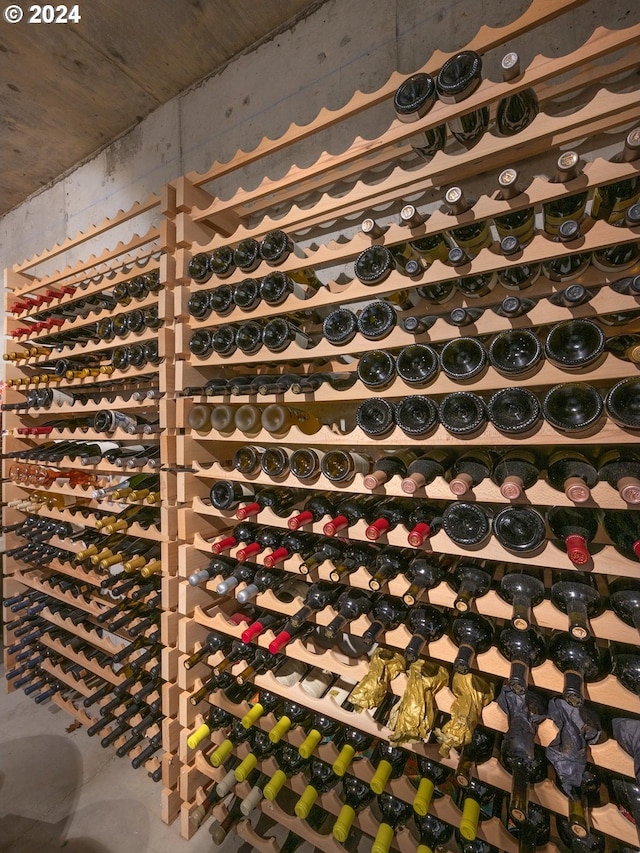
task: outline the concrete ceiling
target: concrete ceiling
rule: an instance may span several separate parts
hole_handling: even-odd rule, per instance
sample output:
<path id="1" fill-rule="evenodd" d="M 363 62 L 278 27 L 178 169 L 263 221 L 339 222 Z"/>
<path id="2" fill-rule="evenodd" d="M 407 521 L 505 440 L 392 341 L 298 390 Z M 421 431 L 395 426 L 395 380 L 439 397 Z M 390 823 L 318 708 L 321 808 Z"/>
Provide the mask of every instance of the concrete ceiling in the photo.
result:
<path id="1" fill-rule="evenodd" d="M 30 3 L 17 0 L 25 15 L 19 23 L 0 22 L 0 215 L 102 147 L 165 102 L 275 32 L 291 25 L 298 17 L 319 5 L 318 0 L 121 0 L 79 0 L 80 23 L 28 23 Z"/>

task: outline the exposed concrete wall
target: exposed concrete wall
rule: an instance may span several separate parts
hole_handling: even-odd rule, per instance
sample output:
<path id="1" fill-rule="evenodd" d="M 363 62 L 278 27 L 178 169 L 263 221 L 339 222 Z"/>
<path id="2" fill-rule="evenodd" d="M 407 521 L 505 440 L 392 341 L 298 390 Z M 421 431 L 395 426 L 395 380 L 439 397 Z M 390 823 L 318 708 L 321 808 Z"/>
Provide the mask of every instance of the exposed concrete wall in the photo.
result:
<path id="1" fill-rule="evenodd" d="M 360 0 L 330 0 L 290 30 L 228 65 L 223 71 L 167 103 L 101 153 L 0 219 L 0 256 L 3 267 L 16 263 L 146 196 L 186 171 L 206 169 L 214 159 L 228 160 L 238 148 L 252 149 L 265 135 L 273 137 L 283 134 L 290 122 L 307 123 L 324 106 L 335 108 L 346 102 L 356 90 L 375 91 L 395 69 L 408 74 L 424 63 L 435 48 L 453 52 L 467 43 L 483 23 L 494 27 L 518 16 L 528 6 L 528 0 L 500 3 L 490 0 Z M 639 19 L 640 11 L 628 0 L 590 0 L 573 13 L 508 46 L 519 50 L 525 66 L 537 52 L 552 55 L 565 53 L 584 40 L 599 23 L 613 28 L 627 26 Z M 241 185 L 252 186 L 263 177 L 265 167 L 272 178 L 283 173 L 291 162 L 312 162 L 320 150 L 341 151 L 355 135 L 372 136 L 380 132 L 393 117 L 390 105 L 386 104 L 355 118 L 344 128 L 333 129 L 269 158 L 268 164 L 244 171 Z M 501 47 L 485 58 L 485 75 L 497 80 Z M 231 195 L 238 183 L 232 176 L 214 187 L 219 195 Z"/>

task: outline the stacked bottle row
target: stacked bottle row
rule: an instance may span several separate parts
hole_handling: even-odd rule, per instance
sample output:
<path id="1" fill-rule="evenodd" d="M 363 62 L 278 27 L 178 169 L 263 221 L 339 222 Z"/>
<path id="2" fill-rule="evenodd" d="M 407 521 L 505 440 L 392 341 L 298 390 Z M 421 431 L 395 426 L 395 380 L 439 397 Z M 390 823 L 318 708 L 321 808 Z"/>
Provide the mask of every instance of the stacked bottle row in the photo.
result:
<path id="1" fill-rule="evenodd" d="M 153 255 L 132 268 L 126 265 L 92 275 L 82 263 L 50 279 L 33 277 L 17 296 L 7 293 L 9 348 L 4 357 L 7 378 L 3 401 L 4 555 L 7 612 L 5 640 L 7 686 L 35 696 L 37 702 L 53 701 L 119 753 L 159 781 L 163 726 L 160 618 L 161 608 L 161 577 L 167 554 L 161 513 L 160 398 L 162 356 L 160 299 L 168 300 Z"/>

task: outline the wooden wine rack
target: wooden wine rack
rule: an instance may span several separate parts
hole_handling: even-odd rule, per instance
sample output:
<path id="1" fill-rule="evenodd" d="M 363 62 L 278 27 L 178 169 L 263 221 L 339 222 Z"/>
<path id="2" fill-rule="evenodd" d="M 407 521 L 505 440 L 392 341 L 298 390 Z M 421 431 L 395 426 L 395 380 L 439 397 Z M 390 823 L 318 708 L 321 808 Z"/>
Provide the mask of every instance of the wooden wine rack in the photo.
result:
<path id="1" fill-rule="evenodd" d="M 494 311 L 509 293 L 499 285 L 478 300 L 458 293 L 443 306 L 419 305 L 407 313 L 438 317 L 427 332 L 412 335 L 398 326 L 381 342 L 358 335 L 344 348 L 321 339 L 317 323 L 307 328 L 316 344 L 305 350 L 293 343 L 282 352 L 197 359 L 188 350 L 192 332 L 300 312 L 327 313 L 330 308 L 366 302 L 431 284 L 639 240 L 640 232 L 585 218 L 582 237 L 573 244 L 556 244 L 540 233 L 512 261 L 490 247 L 457 270 L 437 260 L 415 281 L 394 270 L 382 284 L 368 288 L 353 276 L 353 260 L 371 243 L 392 246 L 556 200 L 640 174 L 640 162 L 610 162 L 599 150 L 614 137 L 621 146 L 627 129 L 640 120 L 638 89 L 610 82 L 636 68 L 639 25 L 620 30 L 598 29 L 578 49 L 563 57 L 535 56 L 520 76 L 511 82 L 483 81 L 471 97 L 455 106 L 437 103 L 425 117 L 410 125 L 394 120 L 391 98 L 404 77 L 396 72 L 375 93 L 357 93 L 338 111 L 323 110 L 306 126 L 291 125 L 286 132 L 201 173 L 191 173 L 166 185 L 160 193 L 6 271 L 7 305 L 50 287 L 86 283 L 81 295 L 91 295 L 142 272 L 159 268 L 164 290 L 122 310 L 157 304 L 163 327 L 126 338 L 125 344 L 157 338 L 164 361 L 158 368 L 131 369 L 103 379 L 137 379 L 141 388 L 152 382 L 164 396 L 143 404 L 159 418 L 161 501 L 159 524 L 146 530 L 134 524 L 128 534 L 160 542 L 162 555 L 161 599 L 162 759 L 147 762 L 147 770 L 162 773 L 162 819 L 169 824 L 179 816 L 181 835 L 189 839 L 197 828 L 190 818 L 222 775 L 206 757 L 223 735 L 217 731 L 195 752 L 187 747 L 187 735 L 206 718 L 207 702 L 193 707 L 188 698 L 206 683 L 219 653 L 186 670 L 183 660 L 200 649 L 212 629 L 237 638 L 243 630 L 226 619 L 235 601 L 215 594 L 218 578 L 194 589 L 186 578 L 209 563 L 212 541 L 235 526 L 233 514 L 216 511 L 207 500 L 212 482 L 222 479 L 315 491 L 366 494 L 362 474 L 339 490 L 322 476 L 309 485 L 292 478 L 244 477 L 229 467 L 234 451 L 245 444 L 361 448 L 375 458 L 392 448 L 434 446 L 540 447 L 634 445 L 639 435 L 606 419 L 577 439 L 544 424 L 524 439 L 509 438 L 490 424 L 473 439 L 457 439 L 440 426 L 425 438 L 409 438 L 397 427 L 386 439 L 372 439 L 352 424 L 356 406 L 373 395 L 395 400 L 415 393 L 440 398 L 463 388 L 487 398 L 508 384 L 530 389 L 541 399 L 547 389 L 562 382 L 585 381 L 604 393 L 619 380 L 638 375 L 638 367 L 607 354 L 589 368 L 569 372 L 543 360 L 531 375 L 515 379 L 490 368 L 464 386 L 439 373 L 426 387 L 415 389 L 399 379 L 379 393 L 359 382 L 340 394 L 323 384 L 315 393 L 205 398 L 182 396 L 187 386 L 203 386 L 213 376 L 355 369 L 344 361 L 379 348 L 398 352 L 410 343 L 438 344 L 467 335 L 488 341 L 504 329 L 533 329 L 542 340 L 550 324 L 564 320 L 640 309 L 639 298 L 610 289 L 611 282 L 640 272 L 640 264 L 615 274 L 589 267 L 577 281 L 591 291 L 591 300 L 575 308 L 557 307 L 547 300 L 567 285 L 542 276 L 522 295 L 537 302 L 526 316 L 508 320 Z M 284 303 L 197 321 L 188 314 L 190 295 L 210 291 L 223 281 L 194 284 L 187 273 L 190 257 L 251 237 L 258 240 L 275 227 L 306 245 L 303 259 L 293 254 L 278 268 L 284 272 L 312 266 L 325 285 L 306 300 L 291 296 Z M 342 432 L 326 426 L 310 436 L 293 427 L 286 436 L 201 433 L 189 429 L 187 417 L 193 404 L 267 404 L 275 401 L 320 415 L 338 408 L 347 425 Z M 417 166 L 408 139 L 486 105 L 493 119 L 500 98 L 534 87 L 542 109 L 526 130 L 507 138 L 488 131 L 470 150 L 449 147 Z M 8 560 L 5 597 L 25 588 L 41 591 L 96 621 L 105 606 L 98 575 L 55 560 L 47 567 L 26 567 Z M 291 166 L 278 180 L 268 176 L 268 158 L 386 101 L 390 121 L 373 140 L 357 136 L 341 153 L 320 152 L 310 166 Z M 423 551 L 496 561 L 496 581 L 510 563 L 541 566 L 549 588 L 552 568 L 574 569 L 564 552 L 549 541 L 531 556 L 512 555 L 494 540 L 471 552 L 459 548 L 440 531 Z M 521 17 L 501 29 L 482 27 L 466 47 L 485 54 L 552 19 L 580 7 L 583 0 L 533 0 Z M 369 713 L 349 714 L 330 698 L 312 699 L 297 685 L 285 687 L 270 674 L 255 677 L 255 684 L 381 738 L 390 735 Z M 367 664 L 293 640 L 283 651 L 289 658 L 331 670 L 339 678 L 360 679 Z M 607 575 L 638 577 L 638 564 L 620 555 L 600 528 L 589 569 L 605 594 Z M 611 675 L 587 687 L 587 697 L 608 713 L 640 714 L 639 700 Z M 320 835 L 280 806 L 263 800 L 259 809 L 327 853 L 343 850 L 331 836 Z M 630 845 L 640 846 L 637 830 L 609 803 L 593 810 L 593 828 Z M 452 217 L 439 203 L 448 184 L 482 180 L 483 189 L 471 211 Z M 580 176 L 565 185 L 547 180 L 551 154 L 575 145 L 586 161 Z M 608 610 L 590 623 L 598 642 L 638 643 L 637 632 Z M 613 740 L 591 747 L 591 763 L 633 777 L 632 760 Z M 39 443 L 16 432 L 20 425 L 34 425 L 54 412 L 21 415 L 5 412 L 4 453 Z M 112 656 L 117 647 L 60 613 L 45 609 L 47 622 Z M 114 685 L 123 678 L 54 638 L 46 642 L 53 651 Z M 506 201 L 496 192 L 498 172 L 508 165 L 534 175 L 523 193 Z M 541 507 L 572 504 L 541 477 L 517 503 Z M 532 798 L 553 813 L 566 814 L 567 799 L 549 778 L 532 788 Z M 518 844 L 497 819 L 482 822 L 478 834 L 500 850 L 515 853 Z M 616 511 L 634 511 L 608 484 L 598 483 L 587 506 Z M 494 647 L 478 657 L 474 667 L 497 683 L 509 673 L 507 663 Z M 110 247 L 112 230 L 151 212 L 158 225 Z M 531 683 L 550 694 L 562 690 L 562 676 L 548 661 L 531 672 Z M 478 612 L 502 624 L 511 610 L 493 589 L 474 604 Z M 547 600 L 533 611 L 537 624 L 546 630 L 566 629 L 567 619 Z M 511 778 L 494 757 L 478 767 L 479 778 L 510 791 Z M 91 592 L 80 598 L 46 584 L 52 571 L 89 584 Z M 497 507 L 508 503 L 493 483 L 484 481 L 463 498 Z M 408 197 L 429 218 L 416 228 L 398 225 L 396 212 Z M 262 853 L 276 853 L 277 845 L 242 820 L 236 831 Z M 48 659 L 42 668 L 86 697 L 93 688 Z M 301 599 L 285 604 L 269 591 L 255 598 L 258 606 L 287 616 L 300 608 Z M 46 355 L 7 364 L 7 379 L 34 376 Z M 450 502 L 455 498 L 441 477 L 411 498 Z M 475 324 L 458 329 L 446 317 L 457 306 L 484 309 Z M 502 734 L 508 726 L 505 715 L 494 700 L 482 712 L 482 724 Z M 89 727 L 108 698 L 87 710 L 54 696 L 77 721 Z M 429 646 L 429 656 L 446 666 L 455 659 L 456 646 L 445 637 Z M 46 491 L 81 500 L 89 508 L 113 509 L 77 489 L 54 485 Z M 433 803 L 433 813 L 457 827 L 461 812 L 448 797 Z M 452 611 L 455 593 L 443 582 L 423 599 Z M 23 497 L 36 489 L 7 482 L 10 460 L 3 460 L 4 500 Z M 373 241 L 355 228 L 366 215 L 385 223 L 385 233 Z M 265 177 L 251 190 L 242 186 L 244 168 L 264 163 Z M 398 830 L 392 846 L 400 853 L 414 853 L 416 842 L 408 829 Z M 86 259 L 50 272 L 56 259 L 81 246 L 88 250 Z M 234 172 L 240 185 L 230 199 L 218 197 L 216 182 Z M 402 651 L 410 638 L 406 627 L 383 635 L 382 643 Z M 248 710 L 215 691 L 208 700 L 239 717 Z M 56 408 L 56 416 L 90 415 L 102 406 L 90 404 Z M 378 822 L 367 809 L 358 815 L 354 826 L 374 837 Z M 414 788 L 403 778 L 391 781 L 389 791 L 412 803 Z M 555 115 L 555 100 L 571 95 L 582 103 L 569 114 Z M 362 568 L 341 581 L 368 590 L 370 577 Z M 604 326 L 606 336 L 638 332 L 637 318 L 623 326 Z M 439 711 L 449 713 L 454 695 L 448 687 L 435 696 Z M 374 491 L 379 495 L 404 496 L 396 477 Z M 99 436 L 62 429 L 47 438 L 88 440 Z M 317 802 L 335 815 L 342 805 L 334 791 Z M 448 57 L 437 50 L 421 70 L 435 73 Z M 40 511 L 43 516 L 74 523 L 74 516 L 64 508 Z M 388 592 L 401 596 L 410 584 L 401 575 L 388 583 Z M 353 765 L 355 775 L 369 781 L 374 769 L 366 759 Z M 543 747 L 555 737 L 555 726 L 547 720 L 538 731 Z M 57 331 L 70 332 L 101 318 L 93 314 L 89 319 L 68 321 Z M 286 521 L 265 509 L 258 521 L 282 529 Z M 406 531 L 395 529 L 382 542 L 406 547 Z M 125 396 L 113 400 L 114 409 L 146 411 Z M 23 316 L 7 316 L 5 335 L 25 326 Z M 5 388 L 4 402 L 20 402 L 25 387 Z M 97 384 L 90 378 L 59 382 L 60 389 Z M 434 743 L 407 747 L 420 754 L 437 757 Z M 6 506 L 3 524 L 17 523 L 23 513 Z M 89 470 L 108 479 L 117 469 L 102 463 Z M 287 780 L 287 788 L 299 795 L 306 783 L 298 776 Z M 308 580 L 328 579 L 331 563 L 324 563 Z M 350 529 L 348 537 L 366 542 L 363 522 Z M 323 743 L 317 754 L 333 762 L 336 747 Z M 363 617 L 349 627 L 359 637 L 371 623 Z M 278 568 L 297 576 L 299 561 L 291 558 Z M 405 674 L 390 685 L 398 696 L 406 689 Z M 56 357 L 75 356 L 89 348 L 63 348 Z M 237 285 L 245 276 L 236 270 L 223 284 Z M 314 618 L 325 625 L 335 613 L 330 608 Z M 73 553 L 79 546 L 54 539 L 54 544 Z M 7 338 L 6 352 L 18 350 L 20 339 Z M 227 814 L 224 803 L 211 810 L 219 821 Z M 257 642 L 265 648 L 274 637 L 268 630 Z M 303 738 L 295 728 L 287 737 L 296 746 Z M 272 774 L 276 764 L 268 758 L 260 769 Z M 275 722 L 269 714 L 258 723 L 267 730 Z M 545 853 L 562 850 L 554 836 Z M 106 341 L 89 349 L 100 352 L 114 345 Z M 133 441 L 119 429 L 110 439 Z M 321 532 L 321 522 L 305 529 Z M 249 793 L 243 782 L 235 792 Z"/>
<path id="2" fill-rule="evenodd" d="M 493 249 L 484 249 L 461 271 L 435 260 L 415 282 L 395 270 L 380 286 L 368 287 L 353 277 L 353 261 L 371 242 L 390 246 L 544 203 L 639 174 L 640 162 L 613 164 L 591 149 L 580 177 L 564 186 L 536 176 L 516 198 L 504 201 L 495 191 L 497 171 L 508 165 L 541 175 L 535 160 L 545 152 L 624 126 L 638 118 L 637 92 L 606 93 L 596 88 L 611 77 L 618 60 L 598 63 L 620 47 L 620 72 L 631 66 L 633 27 L 622 33 L 598 30 L 575 53 L 559 58 L 536 57 L 517 81 L 518 91 L 532 86 L 538 94 L 542 112 L 525 131 L 507 139 L 487 133 L 470 151 L 440 152 L 428 163 L 408 168 L 400 159 L 411 151 L 406 142 L 414 134 L 483 105 L 493 109 L 511 84 L 485 81 L 468 101 L 452 106 L 439 103 L 421 120 L 408 126 L 394 121 L 372 141 L 356 138 L 345 152 L 322 154 L 308 167 L 293 166 L 279 179 L 268 178 L 226 200 L 215 197 L 215 180 L 262 158 L 364 108 L 367 97 L 359 94 L 341 112 L 324 114 L 306 128 L 293 126 L 278 140 L 264 140 L 254 152 L 239 151 L 230 162 L 187 177 L 173 186 L 176 290 L 176 388 L 204 386 L 211 377 L 355 369 L 342 358 L 380 349 L 396 352 L 412 342 L 438 344 L 465 334 L 487 340 L 505 329 L 531 328 L 543 338 L 551 322 L 638 309 L 638 299 L 615 292 L 607 286 L 623 276 L 636 274 L 640 266 L 617 274 L 589 267 L 577 281 L 593 292 L 590 300 L 577 308 L 556 307 L 547 300 L 566 286 L 542 276 L 523 294 L 537 303 L 526 316 L 508 320 L 493 311 L 509 293 L 498 286 L 478 300 L 456 295 L 442 307 L 423 304 L 399 314 L 436 315 L 428 332 L 412 335 L 397 327 L 380 342 L 357 336 L 344 348 L 319 338 L 317 325 L 304 327 L 316 342 L 306 350 L 293 343 L 282 352 L 195 358 L 188 349 L 192 332 L 244 322 L 365 302 L 436 282 L 503 269 L 511 263 Z M 440 445 L 448 447 L 526 445 L 547 449 L 576 442 L 545 423 L 521 441 L 501 434 L 491 425 L 473 439 L 457 439 L 440 427 L 422 439 L 405 436 L 398 427 L 386 438 L 374 440 L 352 425 L 356 405 L 373 395 L 395 400 L 416 393 L 436 399 L 463 387 L 486 398 L 508 384 L 531 389 L 539 398 L 554 384 L 585 381 L 604 391 L 621 379 L 638 374 L 636 366 L 607 355 L 591 367 L 572 373 L 545 361 L 528 377 L 512 379 L 491 368 L 461 386 L 440 373 L 425 387 L 415 389 L 398 379 L 382 392 L 368 390 L 359 381 L 344 393 L 323 385 L 315 393 L 177 399 L 178 463 L 188 469 L 179 476 L 179 577 L 178 684 L 182 689 L 179 712 L 181 829 L 186 838 L 194 832 L 188 816 L 204 799 L 203 791 L 220 777 L 207 761 L 208 748 L 191 752 L 185 739 L 207 714 L 187 701 L 206 682 L 221 653 L 185 671 L 181 661 L 200 648 L 212 629 L 238 638 L 243 630 L 226 619 L 230 603 L 214 593 L 220 577 L 193 589 L 186 577 L 209 562 L 212 542 L 235 526 L 234 513 L 215 510 L 208 501 L 209 488 L 216 479 L 313 491 L 366 494 L 362 474 L 340 489 L 321 476 L 309 485 L 289 475 L 273 479 L 262 473 L 245 477 L 229 466 L 235 450 L 244 445 L 362 449 L 374 458 L 390 448 Z M 292 295 L 277 308 L 262 302 L 251 312 L 237 309 L 199 321 L 189 316 L 187 304 L 192 294 L 239 283 L 244 277 L 238 269 L 223 281 L 197 285 L 188 278 L 189 258 L 250 237 L 258 240 L 275 227 L 305 242 L 304 258 L 292 255 L 279 267 L 284 273 L 311 266 L 326 284 L 304 301 Z M 308 436 L 293 426 L 286 435 L 196 432 L 186 425 L 191 405 L 252 404 L 262 406 L 275 401 L 323 417 L 337 402 L 348 426 L 342 432 L 327 426 Z M 587 219 L 579 243 L 561 246 L 538 234 L 512 263 L 535 263 L 579 251 L 589 252 L 640 237 L 634 232 Z M 499 563 L 496 580 L 507 565 L 516 562 L 543 567 L 549 587 L 551 567 L 573 569 L 565 553 L 550 543 L 526 558 L 512 555 L 493 540 L 471 553 L 458 547 L 440 531 L 424 548 L 429 552 L 485 558 Z M 296 687 L 285 688 L 270 674 L 255 677 L 256 685 L 385 739 L 389 733 L 367 713 L 348 714 L 328 698 L 313 700 Z M 314 649 L 294 639 L 283 653 L 305 663 L 329 668 L 337 677 L 359 679 L 367 670 L 366 664 Z M 455 218 L 433 204 L 447 184 L 481 176 L 487 189 L 468 212 Z M 638 565 L 617 553 L 601 529 L 590 569 L 604 582 L 607 575 L 638 576 Z M 589 700 L 625 713 L 638 714 L 638 698 L 610 677 L 586 687 Z M 593 828 L 633 845 L 639 843 L 635 829 L 623 820 L 614 804 L 593 811 Z M 607 420 L 577 439 L 585 446 L 635 445 L 638 435 Z M 603 645 L 612 640 L 637 644 L 637 633 L 609 611 L 591 621 L 594 634 Z M 632 762 L 613 741 L 592 747 L 590 760 L 598 766 L 633 776 Z M 596 89 L 578 110 L 559 119 L 544 111 L 553 98 L 583 88 L 587 81 Z M 426 222 L 412 229 L 388 220 L 406 196 L 431 212 Z M 572 505 L 541 478 L 518 502 L 535 506 Z M 536 786 L 531 797 L 551 811 L 566 815 L 567 801 L 550 779 Z M 600 482 L 587 506 L 611 510 L 632 510 L 610 486 Z M 531 672 L 532 683 L 547 692 L 562 691 L 562 676 L 549 661 Z M 477 611 L 493 619 L 508 620 L 511 608 L 493 591 L 476 602 Z M 536 623 L 546 629 L 567 629 L 566 618 L 548 600 L 535 610 Z M 495 648 L 477 658 L 476 668 L 500 680 L 510 668 Z M 481 835 L 502 851 L 518 846 L 498 822 L 482 823 Z M 477 768 L 480 777 L 507 791 L 511 779 L 494 758 Z M 463 498 L 497 506 L 507 503 L 493 483 L 485 481 Z M 253 600 L 258 607 L 285 615 L 302 606 L 299 598 L 285 605 L 269 590 Z M 456 306 L 485 309 L 476 323 L 458 330 L 445 317 Z M 415 499 L 453 501 L 447 482 L 440 478 L 414 494 Z M 384 235 L 372 240 L 352 227 L 367 214 L 385 223 Z M 483 723 L 499 732 L 505 732 L 508 721 L 494 700 L 483 712 Z M 447 637 L 429 646 L 429 657 L 448 665 L 457 649 Z M 424 600 L 453 609 L 454 591 L 442 583 Z M 301 823 L 265 800 L 260 807 L 290 829 Z M 382 643 L 403 650 L 410 637 L 406 628 L 384 635 Z M 460 821 L 452 803 L 439 800 L 433 812 L 455 825 Z M 392 780 L 388 790 L 410 803 L 413 795 L 409 781 Z M 248 708 L 234 706 L 217 690 L 209 701 L 240 717 Z M 367 590 L 370 577 L 362 568 L 342 581 Z M 379 495 L 404 496 L 396 477 L 374 491 Z M 284 529 L 287 521 L 264 509 L 258 523 Z M 380 541 L 406 547 L 406 531 L 396 528 Z M 454 697 L 448 687 L 435 696 L 440 711 L 447 713 Z M 414 850 L 415 840 L 401 830 L 393 842 L 399 850 Z M 320 805 L 336 815 L 341 803 L 334 793 L 321 796 Z M 410 583 L 402 575 L 388 583 L 388 592 L 401 596 Z M 370 99 L 372 103 L 389 97 L 402 80 L 397 77 Z M 377 827 L 365 810 L 356 826 L 373 836 Z M 374 770 L 366 760 L 353 765 L 356 775 L 368 780 Z M 337 853 L 333 838 L 312 836 L 319 849 Z M 553 738 L 556 729 L 548 720 L 539 731 L 544 746 Z M 348 629 L 361 636 L 371 622 L 363 616 Z M 362 522 L 349 529 L 348 538 L 366 541 Z M 336 748 L 329 744 L 319 747 L 318 756 L 332 762 Z M 329 561 L 307 579 L 329 579 Z M 295 575 L 300 561 L 292 558 L 278 567 Z M 625 328 L 604 326 L 606 335 L 637 330 L 637 323 Z M 390 687 L 402 696 L 407 678 L 401 674 Z M 383 179 L 369 171 L 384 163 L 393 166 Z M 313 618 L 326 625 L 335 614 L 331 608 Z M 417 744 L 413 749 L 434 756 L 434 744 Z M 321 194 L 313 206 L 301 201 L 308 191 Z M 286 783 L 300 793 L 305 782 L 295 776 Z M 273 636 L 269 630 L 259 637 L 258 646 L 267 647 Z M 346 190 L 334 191 L 339 180 L 356 179 Z M 425 65 L 427 72 L 439 68 L 440 56 Z M 291 743 L 301 743 L 300 729 L 289 733 Z M 270 714 L 258 724 L 267 729 L 275 722 Z M 276 766 L 268 759 L 260 769 L 271 774 Z M 322 533 L 322 522 L 304 528 Z M 225 811 L 217 806 L 212 813 L 220 820 Z M 341 223 L 348 234 L 337 238 Z"/>
<path id="3" fill-rule="evenodd" d="M 38 346 L 38 334 L 27 337 L 15 333 L 29 325 L 30 310 L 10 314 L 13 305 L 25 297 L 35 297 L 46 289 L 75 285 L 76 291 L 51 300 L 41 311 L 54 310 L 102 292 L 141 273 L 160 270 L 163 289 L 113 311 L 107 309 L 66 321 L 51 331 L 65 336 L 107 317 L 139 308 L 156 307 L 164 325 L 158 330 L 150 329 L 122 340 L 124 344 L 157 340 L 163 363 L 59 382 L 56 388 L 95 391 L 124 379 L 129 389 L 104 401 L 55 405 L 48 409 L 3 412 L 3 454 L 25 451 L 53 439 L 72 441 L 95 441 L 107 438 L 127 445 L 163 446 L 162 464 L 169 465 L 175 457 L 172 419 L 166 417 L 164 401 L 153 399 L 133 400 L 131 391 L 171 386 L 173 369 L 171 324 L 174 282 L 168 277 L 161 251 L 159 226 L 135 234 L 138 217 L 153 215 L 159 219 L 159 196 L 153 195 L 146 200 L 5 271 L 6 353 L 20 352 L 26 344 Z M 5 598 L 32 589 L 69 608 L 58 611 L 45 607 L 41 613 L 53 635 L 44 634 L 40 642 L 53 654 L 42 662 L 41 670 L 82 697 L 91 697 L 99 683 L 112 684 L 112 689 L 126 680 L 120 666 L 107 662 L 132 640 L 124 632 L 103 634 L 100 616 L 115 603 L 100 590 L 104 575 L 53 558 L 45 565 L 32 565 L 5 557 Z M 158 471 L 162 501 L 157 523 L 146 528 L 134 521 L 126 534 L 160 544 L 162 572 L 170 572 L 175 562 L 177 518 L 174 475 L 144 466 L 124 469 L 103 462 L 83 468 L 105 486 L 115 478 Z M 3 499 L 9 504 L 43 491 L 64 500 L 60 507 L 37 509 L 37 515 L 54 520 L 95 529 L 95 518 L 82 518 L 65 508 L 69 502 L 115 514 L 143 502 L 125 503 L 93 499 L 89 489 L 56 481 L 45 488 L 11 482 L 8 474 L 14 459 L 2 459 Z M 18 428 L 37 426 L 53 418 L 93 417 L 102 408 L 112 408 L 153 420 L 159 415 L 161 432 L 141 438 L 118 429 L 107 437 L 90 429 L 55 428 L 48 436 L 21 435 Z M 13 380 L 3 390 L 3 403 L 22 403 L 27 389 L 47 387 L 40 377 L 40 365 L 52 360 L 109 350 L 121 341 L 62 346 L 51 354 L 5 362 L 5 380 Z M 58 692 L 51 700 L 87 728 L 100 719 L 99 709 L 114 697 L 109 695 L 85 709 L 79 700 L 66 699 Z M 88 586 L 83 596 L 49 585 L 49 578 L 57 576 Z M 86 259 L 55 269 L 54 265 L 67 251 L 86 249 Z M 54 537 L 49 543 L 68 552 L 70 557 L 82 549 L 81 542 Z M 15 524 L 27 517 L 22 509 L 4 506 L 3 524 Z M 67 640 L 74 638 L 103 655 L 97 660 L 71 648 Z M 5 665 L 12 668 L 16 657 L 6 651 L 15 639 L 11 630 L 5 630 Z M 170 625 L 171 597 L 165 594 L 161 630 Z M 162 764 L 156 755 L 145 762 L 145 769 L 157 778 Z M 112 236 L 116 228 L 127 224 L 133 236 L 119 243 Z M 80 468 L 79 460 L 66 457 L 56 467 L 60 470 Z M 5 535 L 7 550 L 22 542 L 12 531 Z M 145 740 L 129 752 L 129 760 L 139 755 L 147 744 Z M 145 697 L 147 706 L 161 698 L 158 690 Z M 161 731 L 156 723 L 145 732 L 149 739 Z M 112 741 L 116 749 L 127 740 L 122 735 Z M 70 615 L 84 613 L 84 619 L 76 624 Z M 113 721 L 102 731 L 101 738 L 115 728 Z M 131 719 L 132 726 L 142 721 L 140 713 Z M 73 671 L 55 661 L 77 665 Z M 14 617 L 6 608 L 5 624 Z M 114 712 L 122 713 L 127 706 L 121 704 Z M 142 667 L 150 672 L 153 663 L 147 662 Z M 140 601 L 143 605 L 153 597 L 149 594 Z M 166 750 L 173 748 L 171 741 L 162 744 Z"/>

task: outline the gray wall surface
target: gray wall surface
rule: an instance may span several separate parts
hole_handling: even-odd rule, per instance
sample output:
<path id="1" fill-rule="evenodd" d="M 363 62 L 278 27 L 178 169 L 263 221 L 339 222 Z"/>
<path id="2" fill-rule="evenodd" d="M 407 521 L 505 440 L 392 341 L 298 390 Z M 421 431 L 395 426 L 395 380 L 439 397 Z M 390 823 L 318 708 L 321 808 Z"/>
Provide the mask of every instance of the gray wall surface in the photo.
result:
<path id="1" fill-rule="evenodd" d="M 276 138 L 293 122 L 308 123 L 322 107 L 335 108 L 347 102 L 356 90 L 374 91 L 396 70 L 408 75 L 423 64 L 436 48 L 453 54 L 473 37 L 481 25 L 496 26 L 517 18 L 528 5 L 528 0 L 500 3 L 493 0 L 366 0 L 330 0 L 286 32 L 229 64 L 226 68 L 167 103 L 98 154 L 0 219 L 0 256 L 3 267 L 16 263 L 116 212 L 162 188 L 163 184 L 191 170 L 205 170 L 214 160 L 228 160 L 238 148 L 251 149 L 265 136 Z M 570 51 L 584 41 L 598 24 L 616 29 L 638 22 L 639 8 L 628 0 L 590 0 L 573 12 L 504 47 L 519 50 L 524 68 L 537 53 L 556 56 Z M 277 178 L 292 162 L 311 163 L 323 149 L 334 153 L 347 147 L 355 135 L 374 137 L 393 120 L 392 104 L 384 103 L 337 128 L 329 130 L 268 158 L 267 162 L 223 180 L 213 188 L 218 195 L 228 198 L 237 186 L 252 187 L 266 174 Z M 499 80 L 499 63 L 504 50 L 501 46 L 485 57 L 484 76 Z M 79 251 L 81 258 L 89 254 L 86 246 Z M 55 259 L 54 268 L 60 268 L 62 259 Z M 127 236 L 127 225 L 118 236 Z"/>

